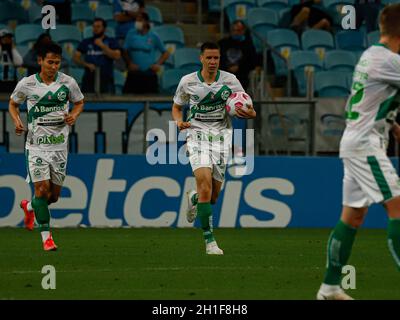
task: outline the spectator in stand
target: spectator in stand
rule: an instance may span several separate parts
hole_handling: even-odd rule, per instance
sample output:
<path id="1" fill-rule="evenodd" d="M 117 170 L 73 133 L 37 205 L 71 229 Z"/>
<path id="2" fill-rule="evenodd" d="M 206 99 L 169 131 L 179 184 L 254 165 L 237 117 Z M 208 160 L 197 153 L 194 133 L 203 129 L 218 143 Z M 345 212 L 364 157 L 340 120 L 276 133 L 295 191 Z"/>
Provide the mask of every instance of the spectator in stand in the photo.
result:
<path id="1" fill-rule="evenodd" d="M 299 4 L 293 6 L 291 10 L 291 23 L 290 27 L 300 35 L 304 31 L 310 28 L 315 29 L 319 29 L 328 31 L 332 32 L 331 28 L 333 23 L 332 17 L 328 13 L 328 11 L 323 8 L 320 0 L 302 0 Z"/>
<path id="2" fill-rule="evenodd" d="M 108 37 L 105 33 L 107 26 L 107 24 L 105 20 L 101 18 L 95 18 L 93 24 L 93 36 L 85 39 L 80 43 L 74 54 L 73 59 L 76 64 L 81 65 L 85 67 L 85 72 L 82 81 L 82 92 L 86 93 L 95 92 L 95 73 L 96 68 L 99 68 L 100 90 L 101 93 L 115 93 L 114 86 L 114 76 L 113 72 L 114 68 L 114 60 L 121 58 L 121 50 L 116 39 Z M 84 59 L 82 59 L 82 55 L 84 55 Z"/>
<path id="3" fill-rule="evenodd" d="M 148 13 L 142 12 L 137 17 L 135 24 L 135 29 L 130 30 L 127 35 L 125 41 L 123 53 L 123 57 L 128 68 L 128 74 L 123 91 L 125 93 L 158 93 L 158 78 L 157 73 L 160 69 L 162 64 L 168 59 L 169 54 L 160 38 L 150 30 L 150 23 Z M 161 55 L 157 60 L 157 54 L 161 51 Z"/>
<path id="4" fill-rule="evenodd" d="M 28 69 L 27 70 L 28 76 L 36 73 L 40 72 L 41 68 L 39 64 L 38 63 L 38 59 L 39 49 L 41 46 L 51 42 L 51 36 L 46 33 L 42 33 L 38 38 L 33 46 L 26 54 L 23 59 L 23 66 Z M 69 67 L 68 66 L 68 61 L 63 57 L 61 61 L 61 65 L 60 67 L 61 69 Z"/>
<path id="5" fill-rule="evenodd" d="M 378 29 L 377 23 L 378 15 L 380 10 L 381 0 L 355 0 L 356 20 L 356 29 L 360 29 L 363 21 L 365 20 L 367 34 L 368 33 L 377 29 Z"/>
<path id="6" fill-rule="evenodd" d="M 6 28 L 0 30 L 0 66 L 1 64 L 0 73 L 0 92 L 8 92 L 8 93 L 13 91 L 17 83 L 16 68 L 23 65 L 23 60 L 20 54 L 16 49 L 15 44 L 13 40 L 13 33 Z"/>
<path id="7" fill-rule="evenodd" d="M 121 41 L 125 38 L 127 34 L 130 29 L 134 28 L 134 24 L 137 16 L 142 12 L 144 12 L 144 0 L 114 0 L 113 4 L 114 16 L 114 20 L 118 23 L 116 29 L 116 36 L 119 41 Z"/>
<path id="8" fill-rule="evenodd" d="M 231 35 L 219 41 L 221 55 L 220 68 L 231 73 L 235 74 L 245 90 L 246 90 L 249 84 L 249 74 L 256 66 L 257 54 L 251 38 L 243 21 L 237 20 L 232 23 L 231 28 Z"/>

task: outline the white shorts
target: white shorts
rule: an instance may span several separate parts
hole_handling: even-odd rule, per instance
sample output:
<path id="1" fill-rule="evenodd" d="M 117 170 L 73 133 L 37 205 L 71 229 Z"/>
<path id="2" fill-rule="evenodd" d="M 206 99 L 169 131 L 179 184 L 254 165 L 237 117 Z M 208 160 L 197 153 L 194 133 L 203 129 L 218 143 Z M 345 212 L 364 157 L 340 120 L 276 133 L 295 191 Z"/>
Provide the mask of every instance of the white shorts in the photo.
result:
<path id="1" fill-rule="evenodd" d="M 26 149 L 26 154 L 27 168 L 28 174 L 26 180 L 28 183 L 33 181 L 33 183 L 46 180 L 51 180 L 52 183 L 62 186 L 65 179 L 66 174 L 67 160 L 68 150 L 60 151 L 46 151 L 32 150 Z"/>
<path id="2" fill-rule="evenodd" d="M 232 138 L 231 130 L 226 130 L 217 135 L 213 135 L 205 131 L 193 130 L 187 137 L 187 152 L 192 169 L 193 172 L 199 168 L 203 168 L 206 167 L 211 169 L 212 173 L 212 178 L 220 182 L 224 181 L 226 167 L 231 149 L 231 136 Z"/>
<path id="3" fill-rule="evenodd" d="M 399 178 L 391 162 L 386 155 L 377 157 L 373 156 L 352 158 L 343 158 L 344 169 L 343 188 L 343 205 L 350 207 L 357 208 L 367 207 L 374 203 L 382 203 L 400 195 L 400 183 Z"/>

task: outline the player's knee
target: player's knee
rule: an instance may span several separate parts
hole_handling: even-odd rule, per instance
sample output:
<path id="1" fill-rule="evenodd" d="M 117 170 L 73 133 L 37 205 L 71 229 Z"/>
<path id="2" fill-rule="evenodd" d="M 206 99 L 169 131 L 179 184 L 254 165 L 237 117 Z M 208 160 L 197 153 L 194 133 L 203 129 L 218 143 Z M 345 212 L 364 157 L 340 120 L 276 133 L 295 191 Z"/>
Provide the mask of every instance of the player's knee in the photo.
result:
<path id="1" fill-rule="evenodd" d="M 50 195 L 50 193 L 48 189 L 45 185 L 42 185 L 35 189 L 35 197 L 40 198 L 44 198 L 49 199 Z"/>
<path id="2" fill-rule="evenodd" d="M 48 204 L 54 203 L 58 201 L 59 196 L 57 195 L 51 194 L 48 198 Z"/>

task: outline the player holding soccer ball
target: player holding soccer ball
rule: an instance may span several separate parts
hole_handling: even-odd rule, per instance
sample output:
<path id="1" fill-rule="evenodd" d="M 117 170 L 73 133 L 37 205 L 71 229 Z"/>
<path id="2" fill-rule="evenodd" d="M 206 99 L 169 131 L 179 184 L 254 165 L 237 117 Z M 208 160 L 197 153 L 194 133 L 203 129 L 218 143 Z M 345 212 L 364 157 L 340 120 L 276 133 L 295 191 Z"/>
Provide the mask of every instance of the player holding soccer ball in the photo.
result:
<path id="1" fill-rule="evenodd" d="M 329 237 L 327 252 L 327 268 L 323 282 L 317 294 L 317 299 L 347 300 L 353 299 L 340 288 L 342 267 L 346 265 L 351 253 L 357 230 L 363 223 L 369 206 L 374 203 L 381 203 L 385 208 L 389 217 L 388 221 L 387 236 L 389 250 L 400 269 L 400 182 L 397 174 L 386 154 L 387 143 L 390 129 L 398 142 L 400 141 L 400 127 L 394 120 L 396 116 L 398 103 L 392 103 L 400 87 L 400 30 L 400 4 L 394 4 L 385 7 L 380 16 L 380 31 L 381 35 L 379 43 L 368 48 L 362 55 L 356 67 L 353 78 L 352 94 L 347 101 L 346 110 L 346 127 L 340 145 L 340 153 L 344 166 L 343 191 L 343 206 L 341 218 Z"/>
<path id="2" fill-rule="evenodd" d="M 206 254 L 222 255 L 223 251 L 218 246 L 215 240 L 212 229 L 212 209 L 211 205 L 216 203 L 223 182 L 226 165 L 231 146 L 232 135 L 231 122 L 225 108 L 228 99 L 232 93 L 244 91 L 236 76 L 230 73 L 219 70 L 220 52 L 218 44 L 206 42 L 201 47 L 200 60 L 202 64 L 202 70 L 183 76 L 176 91 L 172 108 L 172 116 L 180 130 L 187 129 L 187 147 L 190 163 L 196 180 L 197 192 L 193 190 L 187 194 L 189 205 L 187 213 L 187 220 L 192 223 L 198 215 L 206 244 Z M 250 103 L 245 107 L 236 109 L 236 116 L 243 118 L 253 118 L 257 115 Z M 190 109 L 187 121 L 183 121 L 182 106 L 189 104 Z"/>
<path id="3" fill-rule="evenodd" d="M 59 72 L 62 54 L 62 49 L 58 44 L 51 42 L 40 49 L 38 61 L 41 67 L 40 73 L 26 77 L 19 81 L 11 96 L 9 104 L 9 111 L 15 126 L 16 135 L 20 135 L 26 131 L 19 115 L 19 106 L 27 99 L 28 123 L 28 131 L 26 143 L 26 155 L 28 176 L 27 182 L 33 182 L 35 194 L 32 201 L 22 200 L 21 205 L 25 215 L 24 223 L 27 230 L 33 230 L 35 216 L 41 233 L 44 250 L 48 251 L 57 249 L 50 231 L 50 214 L 48 206 L 58 200 L 66 174 L 69 127 L 73 125 L 83 110 L 83 96 L 75 80 L 66 74 Z M 75 105 L 69 113 L 69 100 Z"/>

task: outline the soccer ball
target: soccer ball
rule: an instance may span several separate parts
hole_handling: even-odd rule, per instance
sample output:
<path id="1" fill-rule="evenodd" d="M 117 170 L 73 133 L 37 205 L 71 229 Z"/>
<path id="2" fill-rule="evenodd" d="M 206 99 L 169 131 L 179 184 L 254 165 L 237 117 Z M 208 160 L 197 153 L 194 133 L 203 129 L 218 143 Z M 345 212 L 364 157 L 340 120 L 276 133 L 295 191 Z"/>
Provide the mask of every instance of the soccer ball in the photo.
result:
<path id="1" fill-rule="evenodd" d="M 227 112 L 230 116 L 236 116 L 236 109 L 243 108 L 247 109 L 246 105 L 252 105 L 252 100 L 250 96 L 245 92 L 244 91 L 242 92 L 236 92 L 231 94 L 228 99 L 227 99 L 225 108 Z"/>

